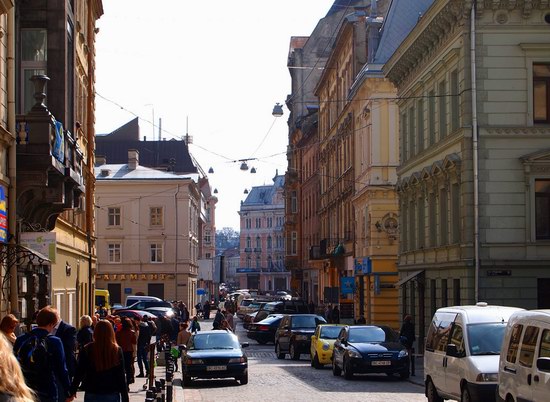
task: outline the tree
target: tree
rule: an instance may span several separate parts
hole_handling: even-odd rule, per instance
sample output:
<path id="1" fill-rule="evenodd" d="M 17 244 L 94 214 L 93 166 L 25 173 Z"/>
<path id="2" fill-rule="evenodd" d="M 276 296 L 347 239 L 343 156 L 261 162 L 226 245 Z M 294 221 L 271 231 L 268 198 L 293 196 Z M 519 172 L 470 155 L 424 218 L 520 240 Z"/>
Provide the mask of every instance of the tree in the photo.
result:
<path id="1" fill-rule="evenodd" d="M 240 235 L 237 231 L 230 227 L 225 227 L 220 230 L 216 230 L 216 254 L 220 254 L 222 252 L 226 249 L 234 247 L 239 247 L 239 239 Z"/>

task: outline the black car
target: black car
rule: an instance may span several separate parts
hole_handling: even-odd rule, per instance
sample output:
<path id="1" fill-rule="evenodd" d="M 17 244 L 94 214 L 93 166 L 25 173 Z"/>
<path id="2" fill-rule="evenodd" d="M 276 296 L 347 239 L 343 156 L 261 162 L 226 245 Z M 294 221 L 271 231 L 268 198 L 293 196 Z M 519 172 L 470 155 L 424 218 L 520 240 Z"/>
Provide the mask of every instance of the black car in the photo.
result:
<path id="1" fill-rule="evenodd" d="M 283 317 L 275 334 L 275 352 L 278 359 L 284 359 L 287 352 L 293 360 L 299 360 L 301 353 L 310 353 L 311 339 L 317 325 L 326 323 L 326 320 L 321 316 L 313 314 L 291 314 Z"/>
<path id="2" fill-rule="evenodd" d="M 182 356 L 182 372 L 184 385 L 190 385 L 195 378 L 209 379 L 218 378 L 234 378 L 239 381 L 241 385 L 248 384 L 248 360 L 242 349 L 248 346 L 248 343 L 239 344 L 239 341 L 236 335 L 229 331 L 221 330 L 213 330 L 211 331 L 201 331 L 194 334 L 191 339 L 188 347 L 182 346 L 184 350 Z"/>
<path id="3" fill-rule="evenodd" d="M 334 344 L 332 363 L 332 371 L 335 376 L 339 376 L 343 371 L 346 379 L 352 379 L 355 373 L 384 373 L 390 375 L 396 373 L 403 379 L 409 378 L 409 356 L 405 347 L 399 342 L 399 338 L 396 332 L 388 326 L 362 325 L 360 326 L 344 326 Z"/>
<path id="4" fill-rule="evenodd" d="M 278 314 L 273 314 L 261 321 L 256 323 L 250 323 L 247 330 L 247 337 L 251 339 L 256 340 L 260 344 L 264 344 L 275 341 L 275 333 L 284 315 Z"/>
<path id="5" fill-rule="evenodd" d="M 254 322 L 258 322 L 264 319 L 271 314 L 308 314 L 310 313 L 308 304 L 304 300 L 298 299 L 294 299 L 292 300 L 284 300 L 272 302 L 268 302 L 259 309 L 254 319 Z"/>

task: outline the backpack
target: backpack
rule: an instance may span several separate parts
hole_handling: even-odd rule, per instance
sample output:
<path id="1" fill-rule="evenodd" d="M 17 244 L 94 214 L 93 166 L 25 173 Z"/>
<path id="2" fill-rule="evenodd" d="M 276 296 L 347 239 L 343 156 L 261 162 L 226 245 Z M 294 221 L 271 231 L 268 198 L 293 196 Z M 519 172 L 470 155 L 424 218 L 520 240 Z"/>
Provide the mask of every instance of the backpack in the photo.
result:
<path id="1" fill-rule="evenodd" d="M 50 358 L 51 354 L 48 350 L 48 336 L 40 337 L 34 334 L 30 334 L 28 338 L 24 340 L 15 353 L 23 372 L 24 376 L 29 387 L 37 391 L 44 390 L 52 379 L 46 374 L 51 372 Z"/>

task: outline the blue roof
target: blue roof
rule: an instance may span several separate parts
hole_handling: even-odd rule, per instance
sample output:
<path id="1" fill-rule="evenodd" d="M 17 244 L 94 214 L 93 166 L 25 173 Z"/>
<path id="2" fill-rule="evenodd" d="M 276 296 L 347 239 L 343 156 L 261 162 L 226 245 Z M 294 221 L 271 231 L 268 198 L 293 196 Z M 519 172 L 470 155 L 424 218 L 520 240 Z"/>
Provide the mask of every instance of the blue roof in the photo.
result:
<path id="1" fill-rule="evenodd" d="M 142 166 L 137 166 L 136 169 L 130 170 L 127 164 L 106 164 L 95 167 L 95 176 L 97 181 L 128 180 L 168 180 L 191 179 L 198 183 L 198 174 L 191 174 L 179 175 L 172 172 L 163 171 Z"/>
<path id="2" fill-rule="evenodd" d="M 241 206 L 262 205 L 272 205 L 274 202 L 274 197 L 278 189 L 284 186 L 284 175 L 278 175 L 274 177 L 274 185 L 256 186 L 252 188 L 247 197 Z"/>

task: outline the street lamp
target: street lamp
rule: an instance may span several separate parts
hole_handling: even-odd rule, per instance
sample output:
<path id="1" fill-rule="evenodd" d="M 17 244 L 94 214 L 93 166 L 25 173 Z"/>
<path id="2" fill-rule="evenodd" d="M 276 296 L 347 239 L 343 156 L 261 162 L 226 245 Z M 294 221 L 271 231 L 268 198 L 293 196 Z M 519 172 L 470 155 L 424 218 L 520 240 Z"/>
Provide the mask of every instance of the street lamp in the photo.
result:
<path id="1" fill-rule="evenodd" d="M 272 115 L 275 117 L 279 117 L 283 116 L 284 112 L 283 111 L 283 106 L 281 105 L 277 102 L 273 109 Z"/>

